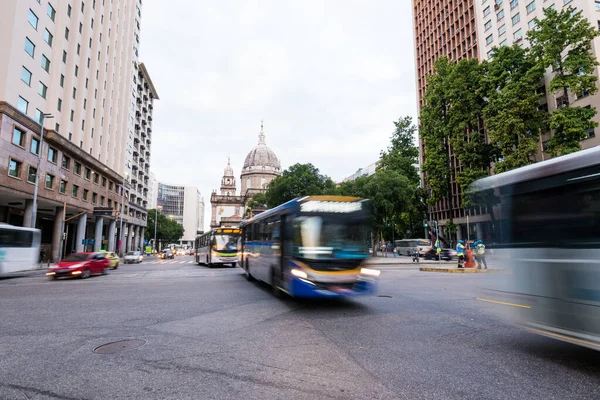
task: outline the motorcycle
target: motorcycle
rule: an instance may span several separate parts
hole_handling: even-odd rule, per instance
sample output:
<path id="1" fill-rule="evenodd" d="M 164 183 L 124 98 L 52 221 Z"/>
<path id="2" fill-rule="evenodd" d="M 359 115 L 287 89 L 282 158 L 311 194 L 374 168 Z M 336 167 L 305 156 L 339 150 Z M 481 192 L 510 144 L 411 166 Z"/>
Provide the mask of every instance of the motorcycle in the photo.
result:
<path id="1" fill-rule="evenodd" d="M 420 255 L 418 250 L 415 250 L 412 254 L 412 262 L 417 262 L 417 264 L 420 260 Z"/>

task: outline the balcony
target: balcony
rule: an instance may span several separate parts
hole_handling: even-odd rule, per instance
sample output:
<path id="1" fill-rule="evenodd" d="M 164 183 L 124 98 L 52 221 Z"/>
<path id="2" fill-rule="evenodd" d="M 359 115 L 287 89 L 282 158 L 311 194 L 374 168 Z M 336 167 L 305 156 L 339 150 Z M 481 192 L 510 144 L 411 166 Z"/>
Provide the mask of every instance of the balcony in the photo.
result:
<path id="1" fill-rule="evenodd" d="M 144 128 L 147 124 L 146 120 L 142 120 L 142 126 L 144 126 Z"/>
<path id="2" fill-rule="evenodd" d="M 138 167 L 135 163 L 133 164 L 132 165 L 132 170 L 134 171 L 138 169 Z M 135 159 L 134 161 L 136 161 Z"/>
<path id="3" fill-rule="evenodd" d="M 153 128 L 149 127 L 147 129 L 148 134 L 150 135 L 152 133 L 152 129 Z"/>
<path id="4" fill-rule="evenodd" d="M 136 111 L 135 116 L 136 114 L 136 118 L 140 118 L 141 117 L 141 113 L 138 111 Z"/>
<path id="5" fill-rule="evenodd" d="M 143 89 L 143 87 L 141 83 L 138 83 L 137 88 L 138 91 L 142 91 Z"/>
<path id="6" fill-rule="evenodd" d="M 142 100 L 141 98 L 137 98 L 136 101 L 137 104 L 140 105 L 142 104 Z"/>
<path id="7" fill-rule="evenodd" d="M 148 105 L 149 110 L 153 110 L 153 105 L 151 104 Z"/>
<path id="8" fill-rule="evenodd" d="M 151 115 L 148 115 L 147 119 L 148 117 L 148 121 L 152 122 L 153 119 Z"/>
<path id="9" fill-rule="evenodd" d="M 148 113 L 148 110 L 146 106 L 143 106 L 142 109 L 143 113 L 146 114 Z"/>
<path id="10" fill-rule="evenodd" d="M 136 122 L 135 124 L 135 128 L 136 132 L 140 130 L 140 128 L 141 128 L 139 123 Z"/>
<path id="11" fill-rule="evenodd" d="M 137 149 L 135 149 L 133 150 L 133 154 L 134 156 L 138 156 L 140 155 Z"/>
<path id="12" fill-rule="evenodd" d="M 141 136 L 143 140 L 146 138 L 146 133 L 145 131 L 141 131 Z"/>

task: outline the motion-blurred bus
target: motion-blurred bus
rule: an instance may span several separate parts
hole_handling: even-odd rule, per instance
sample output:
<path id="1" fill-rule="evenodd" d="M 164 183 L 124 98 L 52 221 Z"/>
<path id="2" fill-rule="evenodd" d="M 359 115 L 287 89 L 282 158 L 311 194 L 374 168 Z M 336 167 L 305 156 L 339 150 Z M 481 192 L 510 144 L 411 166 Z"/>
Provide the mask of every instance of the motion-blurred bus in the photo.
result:
<path id="1" fill-rule="evenodd" d="M 205 264 L 210 267 L 214 265 L 221 265 L 228 264 L 235 268 L 238 262 L 238 254 L 240 250 L 240 229 L 234 228 L 218 228 L 197 236 L 196 243 L 195 259 L 198 264 Z"/>
<path id="2" fill-rule="evenodd" d="M 13 226 L 8 224 L 0 223 L 0 276 L 12 273 L 36 268 L 38 262 L 40 257 L 40 251 L 41 235 L 40 230 L 36 229 Z"/>
<path id="3" fill-rule="evenodd" d="M 331 196 L 310 196 L 292 200 L 275 208 L 268 210 L 241 224 L 242 232 L 242 266 L 248 280 L 257 279 L 272 286 L 274 294 L 278 296 L 284 293 L 298 297 L 335 297 L 365 295 L 374 293 L 376 281 L 379 271 L 365 267 L 365 262 L 369 255 L 370 233 L 372 223 L 370 205 L 368 201 L 353 197 Z"/>
<path id="4" fill-rule="evenodd" d="M 600 146 L 486 178 L 474 183 L 471 191 L 477 198 L 486 199 L 488 210 L 492 210 L 493 236 L 489 241 L 492 245 L 493 257 L 488 256 L 488 264 L 507 270 L 485 294 L 481 300 L 490 299 L 511 310 L 517 323 L 536 333 L 600 350 Z"/>

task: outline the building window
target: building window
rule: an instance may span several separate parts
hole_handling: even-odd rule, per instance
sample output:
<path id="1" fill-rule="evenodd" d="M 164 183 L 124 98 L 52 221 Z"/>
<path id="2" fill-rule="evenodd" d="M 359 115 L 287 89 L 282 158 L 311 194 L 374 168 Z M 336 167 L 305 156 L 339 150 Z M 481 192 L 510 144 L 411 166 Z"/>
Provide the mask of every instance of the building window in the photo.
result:
<path id="1" fill-rule="evenodd" d="M 36 14 L 30 9 L 29 8 L 28 20 L 30 24 L 33 28 L 37 30 L 38 24 L 38 20 L 39 20 Z"/>
<path id="2" fill-rule="evenodd" d="M 85 120 L 82 120 L 81 129 L 84 130 L 85 128 Z"/>
<path id="3" fill-rule="evenodd" d="M 79 67 L 77 66 L 75 66 L 75 69 L 74 72 L 76 78 L 78 75 Z"/>
<path id="4" fill-rule="evenodd" d="M 53 188 L 54 178 L 55 177 L 49 174 L 46 174 L 46 178 L 45 185 L 46 189 L 50 189 L 51 191 Z"/>
<path id="5" fill-rule="evenodd" d="M 85 167 L 87 168 L 85 168 L 85 172 L 84 176 L 86 180 L 90 180 L 91 176 L 91 172 L 90 168 Z"/>
<path id="6" fill-rule="evenodd" d="M 64 75 L 61 74 L 60 79 L 60 86 L 63 87 L 64 87 L 64 82 L 65 78 Z"/>
<path id="7" fill-rule="evenodd" d="M 497 20 L 499 21 L 503 19 L 504 17 L 504 11 L 503 9 L 501 10 L 497 13 Z"/>
<path id="8" fill-rule="evenodd" d="M 518 0 L 511 0 L 510 4 L 510 8 L 511 10 L 518 6 L 519 2 Z"/>
<path id="9" fill-rule="evenodd" d="M 77 46 L 77 55 L 80 55 L 81 46 L 79 43 Z"/>
<path id="10" fill-rule="evenodd" d="M 31 82 L 32 74 L 28 69 L 23 66 L 22 69 L 22 71 L 21 80 L 29 86 L 30 86 Z"/>
<path id="11" fill-rule="evenodd" d="M 531 30 L 536 28 L 537 26 L 536 21 L 534 20 L 532 20 L 528 22 L 528 29 Z"/>
<path id="12" fill-rule="evenodd" d="M 63 155 L 62 160 L 62 168 L 69 170 L 70 168 L 70 164 L 71 160 L 70 157 Z"/>
<path id="13" fill-rule="evenodd" d="M 490 35 L 486 37 L 486 45 L 488 45 L 492 43 L 493 41 L 493 34 L 490 34 Z"/>
<path id="14" fill-rule="evenodd" d="M 68 17 L 71 17 L 72 8 L 71 5 L 68 5 L 67 12 Z"/>
<path id="15" fill-rule="evenodd" d="M 523 30 L 519 29 L 515 31 L 513 35 L 514 37 L 514 41 L 516 42 L 521 40 L 523 35 L 522 31 Z"/>
<path id="16" fill-rule="evenodd" d="M 593 3 L 595 3 L 595 9 L 596 11 L 600 11 L 600 1 L 597 0 Z"/>
<path id="17" fill-rule="evenodd" d="M 73 133 L 69 132 L 69 137 L 68 135 L 69 141 L 72 141 L 72 134 Z"/>
<path id="18" fill-rule="evenodd" d="M 73 122 L 74 120 L 74 110 L 71 110 L 70 115 L 70 121 Z"/>
<path id="19" fill-rule="evenodd" d="M 504 23 L 503 25 L 499 27 L 498 31 L 498 35 L 501 36 L 506 32 L 506 27 Z"/>
<path id="20" fill-rule="evenodd" d="M 40 125 L 42 122 L 42 116 L 43 114 L 41 110 L 37 109 L 36 110 L 35 115 L 35 119 Z"/>
<path id="21" fill-rule="evenodd" d="M 47 72 L 49 72 L 50 66 L 50 61 L 44 54 L 42 57 L 41 64 L 42 68 Z"/>
<path id="22" fill-rule="evenodd" d="M 58 132 L 59 132 L 60 126 L 59 122 L 58 124 L 57 122 L 55 125 L 55 131 Z"/>
<path id="23" fill-rule="evenodd" d="M 52 47 L 53 41 L 53 35 L 46 29 L 45 28 L 44 39 L 49 46 Z"/>
<path id="24" fill-rule="evenodd" d="M 65 38 L 68 42 L 69 36 L 69 32 L 70 32 L 68 28 L 65 28 Z"/>
<path id="25" fill-rule="evenodd" d="M 591 128 L 586 131 L 586 133 L 587 135 L 585 139 L 595 138 L 595 129 L 593 128 Z"/>
<path id="26" fill-rule="evenodd" d="M 30 152 L 37 155 L 38 153 L 39 155 L 40 145 L 40 140 L 36 138 L 32 137 L 30 149 Z"/>
<path id="27" fill-rule="evenodd" d="M 110 199 L 108 199 L 108 203 L 107 206 L 112 208 L 112 200 Z"/>
<path id="28" fill-rule="evenodd" d="M 86 201 L 88 200 L 89 191 L 88 189 L 84 189 L 83 192 L 83 200 Z"/>
<path id="29" fill-rule="evenodd" d="M 528 14 L 535 10 L 536 8 L 535 0 L 534 0 L 526 6 L 526 9 Z M 595 3 L 598 4 L 598 2 Z"/>
<path id="30" fill-rule="evenodd" d="M 79 186 L 75 185 L 73 185 L 72 188 L 72 196 L 76 198 L 78 197 L 78 192 Z"/>
<path id="31" fill-rule="evenodd" d="M 564 5 L 566 5 L 572 1 L 573 0 L 564 0 Z"/>
<path id="32" fill-rule="evenodd" d="M 107 179 L 104 177 L 102 177 L 101 181 L 101 185 L 102 187 L 106 187 Z"/>
<path id="33" fill-rule="evenodd" d="M 57 156 L 58 154 L 56 150 L 50 147 L 49 146 L 47 155 L 48 157 L 48 161 L 49 161 L 55 164 L 57 163 Z"/>
<path id="34" fill-rule="evenodd" d="M 493 48 L 492 50 L 488 51 L 487 56 L 487 58 L 488 60 L 492 58 L 494 53 L 494 52 Z"/>
<path id="35" fill-rule="evenodd" d="M 114 185 L 112 181 L 109 181 L 109 186 L 108 190 L 111 191 L 113 190 L 113 187 Z"/>
<path id="36" fill-rule="evenodd" d="M 28 101 L 23 98 L 19 96 L 18 100 L 18 104 L 17 106 L 18 110 L 25 114 L 27 114 L 28 108 Z"/>
<path id="37" fill-rule="evenodd" d="M 101 196 L 100 199 L 100 206 L 104 206 L 105 201 L 105 197 L 103 196 Z"/>
<path id="38" fill-rule="evenodd" d="M 485 8 L 483 14 L 484 17 L 490 14 L 491 10 L 489 5 L 488 7 Z"/>
<path id="39" fill-rule="evenodd" d="M 67 182 L 64 180 L 60 180 L 59 192 L 63 194 L 67 193 L 66 192 Z"/>
<path id="40" fill-rule="evenodd" d="M 21 177 L 20 176 L 21 166 L 22 166 L 21 162 L 12 159 L 11 158 L 9 162 L 8 175 L 17 178 Z"/>
<path id="41" fill-rule="evenodd" d="M 94 176 L 93 180 L 94 184 L 98 184 L 99 182 L 99 174 L 96 172 L 94 172 Z"/>
<path id="42" fill-rule="evenodd" d="M 79 33 L 81 34 L 82 33 L 83 25 L 81 22 L 79 25 Z"/>
<path id="43" fill-rule="evenodd" d="M 513 26 L 519 22 L 520 20 L 520 13 L 515 14 L 512 18 L 512 24 Z"/>
<path id="44" fill-rule="evenodd" d="M 57 106 L 57 110 L 60 111 L 62 110 L 62 99 L 59 98 L 58 101 Z"/>
<path id="45" fill-rule="evenodd" d="M 81 163 L 77 162 L 75 162 L 74 167 L 74 173 L 77 175 L 81 175 Z"/>
<path id="46" fill-rule="evenodd" d="M 485 31 L 489 30 L 490 28 L 491 30 L 492 25 L 492 21 L 490 20 L 488 20 L 484 25 Z"/>
<path id="47" fill-rule="evenodd" d="M 76 99 L 76 92 L 77 92 L 76 88 L 73 88 L 72 93 L 73 100 L 74 99 Z"/>
<path id="48" fill-rule="evenodd" d="M 84 10 L 85 4 L 83 1 L 81 4 L 81 11 L 83 14 Z"/>
<path id="49" fill-rule="evenodd" d="M 35 167 L 31 166 L 29 166 L 28 172 L 28 176 L 27 181 L 31 183 L 35 183 L 37 171 Z"/>
<path id="50" fill-rule="evenodd" d="M 62 60 L 64 64 L 65 63 L 67 62 L 67 52 L 63 50 Z"/>
<path id="51" fill-rule="evenodd" d="M 35 51 L 35 46 L 32 41 L 28 38 L 26 38 L 25 45 L 25 51 L 32 57 L 34 57 Z"/>
<path id="52" fill-rule="evenodd" d="M 50 3 L 48 3 L 47 12 L 47 14 L 53 22 L 55 20 L 55 16 L 56 14 L 55 10 Z"/>
<path id="53" fill-rule="evenodd" d="M 40 81 L 39 84 L 38 94 L 43 98 L 46 99 L 47 93 L 47 86 Z"/>
<path id="54" fill-rule="evenodd" d="M 97 193 L 94 192 L 92 195 L 92 203 L 95 204 L 97 203 Z"/>

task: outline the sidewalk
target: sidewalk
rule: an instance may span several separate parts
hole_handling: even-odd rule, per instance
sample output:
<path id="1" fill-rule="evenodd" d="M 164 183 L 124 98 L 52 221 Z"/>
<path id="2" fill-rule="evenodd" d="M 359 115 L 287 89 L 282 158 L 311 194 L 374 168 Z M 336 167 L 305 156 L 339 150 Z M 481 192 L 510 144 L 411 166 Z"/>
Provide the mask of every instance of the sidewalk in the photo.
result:
<path id="1" fill-rule="evenodd" d="M 466 268 L 459 268 L 456 266 L 429 266 L 425 267 L 420 267 L 418 271 L 427 272 L 450 273 L 468 274 L 479 273 L 499 273 L 503 271 L 502 269 L 488 269 Z"/>
<path id="2" fill-rule="evenodd" d="M 371 257 L 367 260 L 367 264 L 374 265 L 411 265 L 417 266 L 421 265 L 450 266 L 456 266 L 456 261 L 448 261 L 426 260 L 422 257 L 418 263 L 412 261 L 412 257 L 406 256 L 398 256 L 395 258 L 391 255 L 387 257 L 375 256 Z"/>

